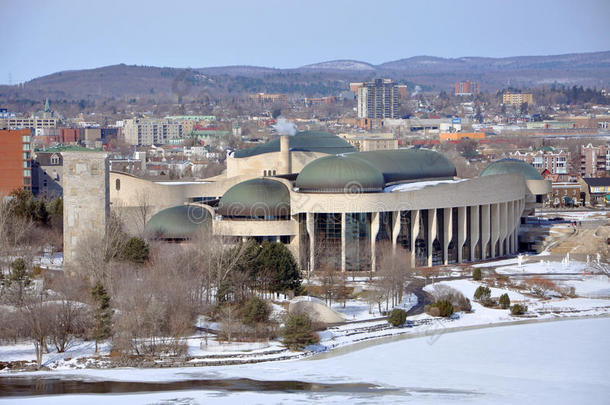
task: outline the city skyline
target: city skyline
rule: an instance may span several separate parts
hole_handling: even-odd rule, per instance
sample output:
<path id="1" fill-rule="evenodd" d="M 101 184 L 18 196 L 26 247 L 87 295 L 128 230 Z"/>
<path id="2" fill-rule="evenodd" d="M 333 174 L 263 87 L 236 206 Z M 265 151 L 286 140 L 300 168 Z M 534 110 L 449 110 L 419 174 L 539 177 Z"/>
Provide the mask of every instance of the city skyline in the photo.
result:
<path id="1" fill-rule="evenodd" d="M 99 67 L 121 63 L 140 65 L 200 68 L 211 66 L 244 65 L 290 68 L 331 60 L 350 59 L 376 64 L 419 55 L 453 58 L 470 56 L 499 57 L 560 54 L 610 50 L 610 28 L 603 23 L 610 10 L 610 3 L 597 0 L 590 0 L 583 3 L 540 1 L 535 3 L 487 1 L 452 2 L 438 1 L 427 4 L 390 1 L 375 2 L 375 7 L 383 17 L 367 20 L 366 30 L 358 20 L 367 18 L 371 11 L 369 2 L 294 2 L 288 5 L 275 1 L 250 2 L 234 1 L 226 4 L 183 2 L 168 10 L 159 2 L 142 2 L 87 4 L 66 0 L 51 4 L 37 1 L 9 1 L 2 8 L 6 23 L 0 28 L 0 32 L 13 56 L 0 65 L 0 84 L 14 84 L 59 71 Z M 28 16 L 28 24 L 22 24 L 24 14 Z"/>

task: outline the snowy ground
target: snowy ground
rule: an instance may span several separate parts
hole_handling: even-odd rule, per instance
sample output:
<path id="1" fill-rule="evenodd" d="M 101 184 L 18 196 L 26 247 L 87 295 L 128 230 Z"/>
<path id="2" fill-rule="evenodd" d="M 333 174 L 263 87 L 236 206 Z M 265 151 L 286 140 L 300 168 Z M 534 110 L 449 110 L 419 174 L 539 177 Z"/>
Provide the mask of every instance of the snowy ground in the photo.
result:
<path id="1" fill-rule="evenodd" d="M 375 384 L 376 389 L 363 392 L 357 390 L 340 392 L 290 389 L 232 391 L 224 389 L 153 392 L 105 395 L 99 394 L 0 398 L 0 403 L 33 404 L 60 403 L 67 404 L 105 404 L 110 400 L 114 403 L 147 404 L 154 403 L 161 404 L 300 403 L 344 404 L 349 403 L 428 403 L 432 404 L 453 402 L 509 404 L 520 403 L 572 403 L 605 404 L 610 396 L 610 382 L 607 377 L 610 354 L 605 345 L 610 331 L 610 318 L 519 325 L 447 333 L 434 340 L 427 337 L 395 340 L 381 345 L 372 345 L 360 350 L 326 354 L 308 359 L 228 367 L 135 370 L 131 369 L 82 371 L 79 378 L 90 380 L 170 382 L 191 379 L 224 379 L 247 378 L 259 381 L 301 381 L 322 384 L 357 383 Z M 73 371 L 33 374 L 73 380 Z"/>

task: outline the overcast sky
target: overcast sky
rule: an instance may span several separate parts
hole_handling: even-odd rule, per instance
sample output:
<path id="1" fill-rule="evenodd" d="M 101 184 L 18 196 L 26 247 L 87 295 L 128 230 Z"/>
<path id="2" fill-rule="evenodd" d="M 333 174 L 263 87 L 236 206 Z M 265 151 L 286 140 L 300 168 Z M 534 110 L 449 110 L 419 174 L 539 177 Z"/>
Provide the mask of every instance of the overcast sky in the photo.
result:
<path id="1" fill-rule="evenodd" d="M 417 55 L 448 57 L 541 55 L 610 50 L 610 0 L 414 0 L 369 0 L 265 0 L 141 1 L 119 0 L 0 0 L 0 83 L 17 83 L 57 71 L 105 66 L 119 63 L 193 68 L 226 65 L 254 65 L 274 67 L 293 67 L 335 59 L 356 59 L 376 64 Z"/>

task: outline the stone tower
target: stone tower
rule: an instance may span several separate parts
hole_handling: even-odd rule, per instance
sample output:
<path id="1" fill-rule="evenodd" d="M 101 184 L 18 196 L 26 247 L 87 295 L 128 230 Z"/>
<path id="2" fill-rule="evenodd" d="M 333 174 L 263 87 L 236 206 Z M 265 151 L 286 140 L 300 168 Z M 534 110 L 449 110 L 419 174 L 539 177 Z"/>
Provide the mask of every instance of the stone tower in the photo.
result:
<path id="1" fill-rule="evenodd" d="M 68 151 L 62 152 L 63 160 L 63 228 L 64 264 L 68 265 L 74 263 L 79 242 L 92 233 L 103 236 L 105 232 L 107 219 L 109 214 L 109 171 L 107 155 L 105 152 L 84 151 Z"/>

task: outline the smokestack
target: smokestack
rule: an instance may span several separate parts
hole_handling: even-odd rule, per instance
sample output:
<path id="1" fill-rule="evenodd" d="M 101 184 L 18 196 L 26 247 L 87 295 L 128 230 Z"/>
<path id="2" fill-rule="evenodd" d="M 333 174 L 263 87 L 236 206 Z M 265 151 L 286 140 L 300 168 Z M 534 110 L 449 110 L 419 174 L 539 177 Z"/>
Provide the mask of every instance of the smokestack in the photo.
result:
<path id="1" fill-rule="evenodd" d="M 278 165 L 278 174 L 289 174 L 292 172 L 291 161 L 290 148 L 290 144 L 289 135 L 280 135 L 280 149 Z"/>

